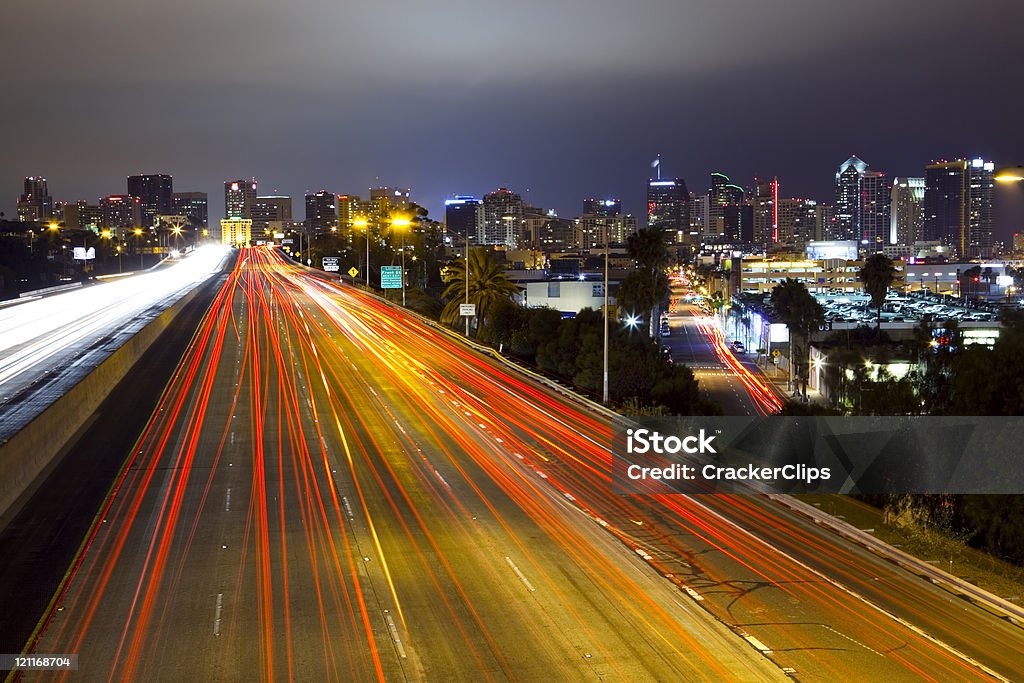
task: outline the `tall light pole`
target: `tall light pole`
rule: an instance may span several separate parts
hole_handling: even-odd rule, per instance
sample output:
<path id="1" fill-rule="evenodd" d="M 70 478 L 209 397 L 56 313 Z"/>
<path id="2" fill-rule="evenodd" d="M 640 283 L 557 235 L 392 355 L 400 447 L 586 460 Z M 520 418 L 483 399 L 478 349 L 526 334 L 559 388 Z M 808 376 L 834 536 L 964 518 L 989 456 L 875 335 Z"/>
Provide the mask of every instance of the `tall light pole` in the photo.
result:
<path id="1" fill-rule="evenodd" d="M 606 233 L 605 247 L 603 301 L 603 384 L 602 401 L 606 406 L 609 402 L 609 311 L 608 306 L 609 292 L 609 256 L 610 246 L 608 242 Z"/>
<path id="2" fill-rule="evenodd" d="M 136 242 L 137 248 L 140 258 L 140 270 L 144 269 L 144 264 L 143 255 L 141 247 L 141 240 L 143 233 L 143 229 L 138 227 L 133 230 L 133 232 L 136 238 Z"/>
<path id="3" fill-rule="evenodd" d="M 369 257 L 370 259 L 369 227 L 369 223 L 366 218 L 360 217 L 353 220 L 353 225 L 365 231 L 366 250 L 365 273 L 365 285 L 369 288 L 370 284 L 369 280 L 370 266 Z"/>
<path id="4" fill-rule="evenodd" d="M 405 266 L 405 231 L 404 229 L 411 225 L 411 221 L 403 218 L 399 218 L 391 220 L 391 226 L 403 229 L 400 232 L 402 238 L 401 242 L 402 264 L 402 306 L 406 307 L 406 286 L 405 279 L 406 275 Z"/>

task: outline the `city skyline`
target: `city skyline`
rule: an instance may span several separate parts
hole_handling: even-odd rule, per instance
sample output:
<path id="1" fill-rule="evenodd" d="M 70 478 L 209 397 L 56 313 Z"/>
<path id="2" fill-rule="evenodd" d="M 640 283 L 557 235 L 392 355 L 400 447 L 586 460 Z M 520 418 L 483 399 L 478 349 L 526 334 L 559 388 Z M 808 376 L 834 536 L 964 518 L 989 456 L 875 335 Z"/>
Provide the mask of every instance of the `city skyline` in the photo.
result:
<path id="1" fill-rule="evenodd" d="M 781 196 L 829 200 L 834 166 L 854 153 L 893 177 L 918 177 L 932 159 L 981 156 L 1001 166 L 1024 163 L 1024 144 L 1016 133 L 1021 94 L 1007 86 L 1002 65 L 1016 62 L 1013 28 L 1024 15 L 1024 7 L 993 1 L 972 4 L 971 13 L 920 1 L 843 8 L 803 2 L 748 7 L 648 2 L 636 8 L 602 7 L 600 12 L 581 2 L 519 3 L 480 33 L 468 29 L 489 15 L 480 5 L 399 3 L 389 10 L 359 6 L 342 18 L 335 7 L 313 1 L 299 8 L 258 1 L 239 13 L 223 2 L 178 4 L 173 12 L 107 0 L 97 13 L 73 6 L 41 12 L 38 5 L 10 8 L 10 22 L 25 28 L 9 38 L 1 74 L 22 105 L 3 108 L 0 125 L 19 132 L 6 144 L 0 209 L 13 216 L 14 192 L 25 176 L 44 174 L 57 198 L 72 200 L 123 192 L 121 178 L 138 173 L 166 173 L 179 177 L 181 188 L 216 194 L 223 181 L 256 175 L 263 187 L 297 198 L 323 188 L 343 194 L 379 184 L 411 187 L 434 217 L 441 214 L 445 197 L 509 187 L 529 202 L 570 216 L 587 196 L 621 196 L 625 212 L 641 215 L 648 163 L 660 152 L 666 176 L 684 178 L 692 191 L 704 192 L 709 172 L 719 170 L 744 185 L 753 177 L 780 177 Z M 1020 188 L 997 191 L 996 237 L 1024 226 Z M 38 35 L 60 35 L 62 49 L 42 52 L 32 46 Z M 118 33 L 98 16 L 121 16 Z M 288 50 L 298 40 L 309 49 Z"/>

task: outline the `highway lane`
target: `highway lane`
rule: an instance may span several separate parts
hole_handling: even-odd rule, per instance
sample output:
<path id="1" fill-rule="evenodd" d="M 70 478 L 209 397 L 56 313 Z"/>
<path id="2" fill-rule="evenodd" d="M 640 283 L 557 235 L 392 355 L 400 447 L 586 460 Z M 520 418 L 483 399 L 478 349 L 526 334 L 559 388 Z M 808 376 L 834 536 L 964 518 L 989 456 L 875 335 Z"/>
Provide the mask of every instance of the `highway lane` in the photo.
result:
<path id="1" fill-rule="evenodd" d="M 369 297 L 356 298 L 282 263 L 271 251 L 248 250 L 204 324 L 138 446 L 34 649 L 78 652 L 84 679 L 225 680 L 284 678 L 306 680 L 766 680 L 783 677 L 777 668 L 707 614 L 686 601 L 640 557 L 608 534 L 538 472 L 532 449 L 515 456 L 498 417 L 469 404 L 429 363 L 440 338 L 399 346 L 397 314 Z M 447 361 L 466 353 L 448 342 Z M 47 680 L 60 675 L 40 674 L 25 678 Z"/>
<path id="2" fill-rule="evenodd" d="M 219 269 L 225 254 L 219 246 L 203 246 L 179 261 L 148 272 L 0 308 L 0 442 L 15 433 L 118 348 L 125 340 Z"/>

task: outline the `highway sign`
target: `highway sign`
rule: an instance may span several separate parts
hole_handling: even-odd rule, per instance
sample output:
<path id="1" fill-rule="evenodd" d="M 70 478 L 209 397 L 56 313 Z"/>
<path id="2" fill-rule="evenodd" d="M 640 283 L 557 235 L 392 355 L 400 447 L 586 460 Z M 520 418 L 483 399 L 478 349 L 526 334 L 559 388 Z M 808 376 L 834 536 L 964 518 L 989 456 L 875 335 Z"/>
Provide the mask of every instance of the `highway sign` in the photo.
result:
<path id="1" fill-rule="evenodd" d="M 355 278 L 359 273 L 358 269 L 354 267 L 352 267 L 348 270 L 348 275 L 349 273 L 350 277 Z"/>
<path id="2" fill-rule="evenodd" d="M 335 256 L 326 256 L 322 258 L 322 266 L 324 271 L 333 272 L 337 272 L 340 270 L 339 261 L 339 257 Z"/>
<path id="3" fill-rule="evenodd" d="M 381 266 L 381 287 L 384 289 L 402 289 L 402 270 L 400 266 Z"/>
<path id="4" fill-rule="evenodd" d="M 460 304 L 460 316 L 465 317 L 476 317 L 476 304 L 464 304 Z"/>

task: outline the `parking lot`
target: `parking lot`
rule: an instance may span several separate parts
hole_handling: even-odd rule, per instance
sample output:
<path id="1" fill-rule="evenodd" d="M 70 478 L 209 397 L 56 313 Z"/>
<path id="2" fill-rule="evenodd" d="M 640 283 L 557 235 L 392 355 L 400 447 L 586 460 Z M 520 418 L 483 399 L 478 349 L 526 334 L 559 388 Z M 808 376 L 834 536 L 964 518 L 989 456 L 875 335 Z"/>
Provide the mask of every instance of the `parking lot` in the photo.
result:
<path id="1" fill-rule="evenodd" d="M 882 308 L 881 323 L 916 323 L 920 321 L 937 321 L 956 320 L 960 322 L 992 322 L 998 320 L 1000 310 L 1006 306 L 1000 303 L 974 301 L 926 292 L 914 292 L 906 295 L 890 291 Z M 834 324 L 874 325 L 878 313 L 867 295 L 837 294 L 816 294 L 815 297 L 824 308 L 827 321 Z"/>

